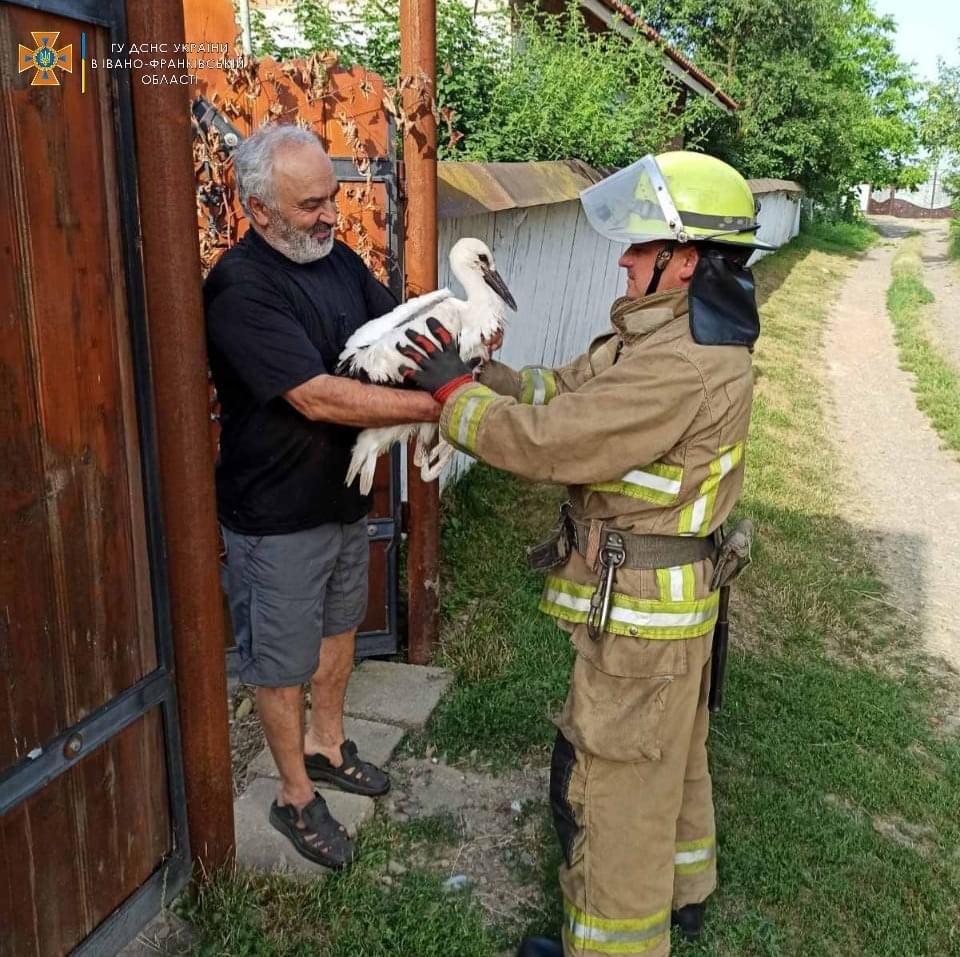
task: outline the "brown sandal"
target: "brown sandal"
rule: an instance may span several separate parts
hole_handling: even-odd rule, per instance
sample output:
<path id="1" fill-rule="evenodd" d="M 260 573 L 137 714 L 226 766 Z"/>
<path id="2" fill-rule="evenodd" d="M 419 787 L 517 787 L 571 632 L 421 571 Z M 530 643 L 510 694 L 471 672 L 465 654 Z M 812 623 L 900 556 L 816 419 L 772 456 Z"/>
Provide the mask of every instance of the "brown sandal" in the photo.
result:
<path id="1" fill-rule="evenodd" d="M 340 870 L 352 863 L 354 855 L 354 846 L 344 827 L 332 817 L 325 801 L 321 795 L 315 792 L 315 798 L 305 806 L 299 814 L 293 805 L 279 805 L 276 800 L 272 803 L 269 814 L 270 823 L 278 830 L 289 838 L 297 852 L 310 861 L 333 870 Z"/>

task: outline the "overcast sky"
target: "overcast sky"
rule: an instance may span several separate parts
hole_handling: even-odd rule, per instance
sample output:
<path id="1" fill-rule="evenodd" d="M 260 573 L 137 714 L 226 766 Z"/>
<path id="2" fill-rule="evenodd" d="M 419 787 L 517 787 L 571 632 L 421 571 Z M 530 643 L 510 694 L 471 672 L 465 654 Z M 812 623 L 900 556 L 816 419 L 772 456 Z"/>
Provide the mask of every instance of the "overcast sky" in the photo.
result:
<path id="1" fill-rule="evenodd" d="M 890 14 L 896 19 L 898 27 L 897 40 L 898 51 L 904 59 L 914 61 L 917 65 L 917 74 L 919 79 L 933 79 L 936 75 L 936 64 L 938 56 L 955 65 L 960 64 L 958 45 L 960 38 L 960 0 L 874 0 L 874 9 L 883 14 Z"/>

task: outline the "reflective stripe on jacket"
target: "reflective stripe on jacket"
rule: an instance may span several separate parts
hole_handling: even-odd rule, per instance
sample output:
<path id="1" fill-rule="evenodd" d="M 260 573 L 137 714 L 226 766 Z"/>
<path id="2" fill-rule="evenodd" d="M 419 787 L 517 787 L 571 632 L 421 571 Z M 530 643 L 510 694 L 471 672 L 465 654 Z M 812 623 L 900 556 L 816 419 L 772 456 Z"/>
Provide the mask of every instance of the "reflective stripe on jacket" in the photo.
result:
<path id="1" fill-rule="evenodd" d="M 741 491 L 753 382 L 750 351 L 740 346 L 700 346 L 689 333 L 686 290 L 672 290 L 638 300 L 619 298 L 611 309 L 612 331 L 594 341 L 588 351 L 566 366 L 555 369 L 529 367 L 517 372 L 497 362 L 487 363 L 478 382 L 462 387 L 447 400 L 441 417 L 441 432 L 454 446 L 490 464 L 530 480 L 567 485 L 574 516 L 582 521 L 601 520 L 609 526 L 635 533 L 707 536 L 728 516 Z M 608 632 L 647 638 L 688 638 L 709 633 L 716 618 L 716 596 L 709 596 L 710 559 L 687 566 L 651 571 L 619 569 Z M 584 609 L 598 577 L 575 552 L 567 563 L 549 576 L 540 608 L 571 627 L 585 620 Z"/>

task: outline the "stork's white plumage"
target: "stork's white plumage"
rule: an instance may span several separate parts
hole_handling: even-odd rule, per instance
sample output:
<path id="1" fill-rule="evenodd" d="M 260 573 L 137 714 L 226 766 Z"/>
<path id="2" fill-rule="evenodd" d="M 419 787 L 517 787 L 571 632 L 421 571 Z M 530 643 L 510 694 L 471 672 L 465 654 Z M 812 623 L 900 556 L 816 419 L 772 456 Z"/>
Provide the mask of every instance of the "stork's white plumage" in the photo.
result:
<path id="1" fill-rule="evenodd" d="M 492 254 L 481 240 L 464 237 L 454 245 L 449 256 L 451 271 L 464 288 L 466 299 L 456 299 L 448 287 L 411 299 L 385 315 L 363 325 L 348 340 L 340 356 L 340 368 L 357 377 L 364 376 L 376 384 L 402 384 L 399 368 L 410 363 L 397 347 L 411 345 L 406 333 L 411 331 L 430 337 L 425 321 L 431 317 L 438 319 L 457 340 L 461 358 L 466 361 L 486 356 L 485 344 L 503 330 L 507 305 L 516 310 L 516 303 L 496 269 Z M 345 482 L 349 485 L 359 474 L 361 491 L 365 494 L 371 490 L 377 458 L 395 444 L 417 435 L 415 461 L 425 482 L 436 478 L 454 450 L 442 440 L 434 446 L 438 431 L 435 422 L 366 429 L 359 434 Z"/>

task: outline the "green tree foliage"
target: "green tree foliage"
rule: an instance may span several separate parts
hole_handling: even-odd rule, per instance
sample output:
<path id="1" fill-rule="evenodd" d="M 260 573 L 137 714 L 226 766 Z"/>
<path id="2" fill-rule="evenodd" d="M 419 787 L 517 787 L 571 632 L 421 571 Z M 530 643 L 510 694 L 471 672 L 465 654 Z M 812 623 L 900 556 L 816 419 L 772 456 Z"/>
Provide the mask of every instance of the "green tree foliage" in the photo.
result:
<path id="1" fill-rule="evenodd" d="M 955 259 L 960 259 L 960 66 L 952 66 L 939 59 L 937 80 L 927 86 L 925 99 L 921 109 L 921 137 L 924 145 L 930 153 L 933 167 L 939 171 L 944 189 L 952 198 L 952 205 L 957 215 L 950 221 L 950 255 Z"/>
<path id="2" fill-rule="evenodd" d="M 894 52 L 895 21 L 876 13 L 870 0 L 654 0 L 639 12 L 742 105 L 732 118 L 709 113 L 701 129 L 705 148 L 725 158 L 749 175 L 798 179 L 811 195 L 823 202 L 842 204 L 852 186 L 862 182 L 909 187 L 923 181 L 926 172 L 912 160 L 917 150 L 916 96 L 919 89 L 909 67 Z"/>
<path id="3" fill-rule="evenodd" d="M 440 157 L 495 161 L 516 161 L 578 158 L 597 165 L 625 165 L 648 151 L 658 149 L 695 122 L 706 105 L 697 100 L 682 117 L 673 110 L 679 90 L 666 76 L 658 53 L 642 38 L 628 42 L 613 34 L 595 35 L 587 30 L 575 1 L 570 3 L 565 17 L 535 16 L 529 12 L 500 13 L 477 16 L 460 0 L 437 0 L 437 107 L 453 126 L 453 135 L 441 134 Z M 346 19 L 333 13 L 325 0 L 296 0 L 292 5 L 296 22 L 309 47 L 303 50 L 284 49 L 271 42 L 260 18 L 254 28 L 257 49 L 285 59 L 312 50 L 337 50 L 343 63 L 360 65 L 395 83 L 399 74 L 399 0 L 360 0 Z"/>
<path id="4" fill-rule="evenodd" d="M 674 109 L 680 90 L 667 80 L 659 52 L 643 38 L 628 41 L 613 32 L 594 34 L 588 30 L 576 4 L 569 5 L 565 17 L 518 15 L 512 45 L 494 84 L 488 104 L 466 146 L 466 154 L 483 161 L 581 159 L 596 165 L 626 165 L 645 153 L 662 148 L 699 114 L 702 105 L 680 117 Z"/>
<path id="5" fill-rule="evenodd" d="M 960 153 L 960 66 L 949 65 L 941 59 L 938 63 L 938 78 L 927 86 L 925 99 L 920 111 L 920 128 L 923 145 L 934 154 L 953 153 Z"/>

